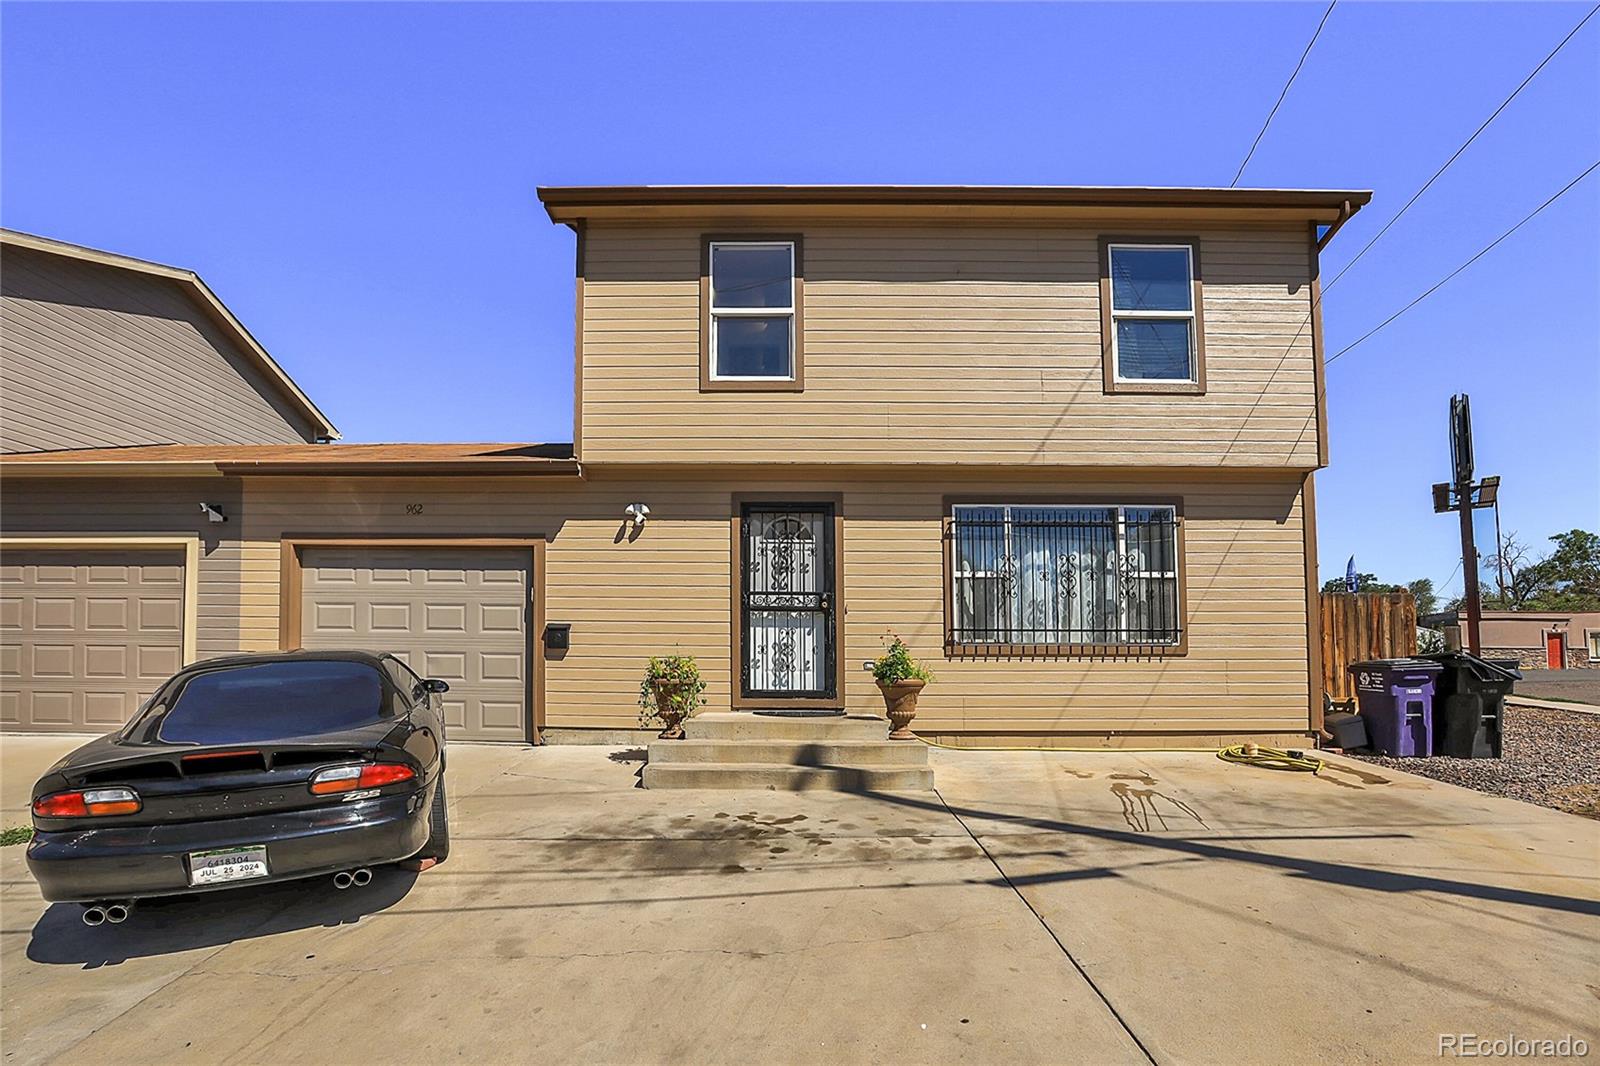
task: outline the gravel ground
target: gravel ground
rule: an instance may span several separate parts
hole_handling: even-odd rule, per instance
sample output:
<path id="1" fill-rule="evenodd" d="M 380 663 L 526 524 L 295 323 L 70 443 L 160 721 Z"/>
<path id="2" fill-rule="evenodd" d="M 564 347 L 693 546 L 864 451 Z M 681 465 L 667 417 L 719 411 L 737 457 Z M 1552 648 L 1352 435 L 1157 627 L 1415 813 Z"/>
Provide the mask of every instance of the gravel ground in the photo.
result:
<path id="1" fill-rule="evenodd" d="M 1504 796 L 1595 819 L 1600 819 L 1600 715 L 1508 706 L 1504 720 L 1503 758 L 1499 759 L 1457 759 L 1448 757 L 1396 758 L 1351 751 L 1345 754 L 1387 767 L 1497 795 Z"/>

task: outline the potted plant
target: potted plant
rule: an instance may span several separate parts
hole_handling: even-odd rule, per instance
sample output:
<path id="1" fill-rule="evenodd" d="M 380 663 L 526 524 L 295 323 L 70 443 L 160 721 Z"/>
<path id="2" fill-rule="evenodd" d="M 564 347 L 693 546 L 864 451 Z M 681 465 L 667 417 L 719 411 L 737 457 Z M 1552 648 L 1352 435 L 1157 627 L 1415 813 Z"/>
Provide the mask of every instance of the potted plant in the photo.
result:
<path id="1" fill-rule="evenodd" d="M 650 657 L 640 688 L 639 703 L 643 709 L 640 716 L 641 725 L 659 720 L 665 727 L 657 736 L 661 739 L 681 739 L 684 735 L 681 723 L 693 714 L 705 701 L 703 693 L 707 683 L 701 678 L 694 657 L 685 655 Z"/>
<path id="2" fill-rule="evenodd" d="M 911 656 L 908 646 L 900 637 L 891 634 L 892 640 L 887 650 L 873 665 L 873 673 L 886 704 L 887 716 L 892 728 L 888 736 L 892 739 L 917 739 L 908 727 L 916 714 L 918 697 L 925 684 L 933 679 L 932 672 Z"/>

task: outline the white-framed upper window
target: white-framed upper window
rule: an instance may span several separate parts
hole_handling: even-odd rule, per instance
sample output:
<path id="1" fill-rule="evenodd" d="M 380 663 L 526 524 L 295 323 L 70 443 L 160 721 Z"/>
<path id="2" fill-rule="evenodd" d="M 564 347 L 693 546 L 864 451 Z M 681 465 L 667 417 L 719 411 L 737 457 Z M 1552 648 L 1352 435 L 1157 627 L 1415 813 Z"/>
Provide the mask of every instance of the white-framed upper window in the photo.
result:
<path id="1" fill-rule="evenodd" d="M 951 644 L 956 645 L 1100 645 L 1179 645 L 1183 636 L 1177 507 L 1171 505 L 1065 504 L 956 504 L 951 511 Z"/>
<path id="2" fill-rule="evenodd" d="M 1129 243 L 1118 242 L 1107 245 L 1111 303 L 1111 349 L 1116 382 L 1197 382 L 1197 333 L 1194 249 L 1189 244 Z"/>
<path id="3" fill-rule="evenodd" d="M 795 319 L 796 315 L 795 242 L 775 241 L 711 241 L 709 249 L 709 348 L 711 380 L 746 381 L 794 380 L 795 376 Z"/>

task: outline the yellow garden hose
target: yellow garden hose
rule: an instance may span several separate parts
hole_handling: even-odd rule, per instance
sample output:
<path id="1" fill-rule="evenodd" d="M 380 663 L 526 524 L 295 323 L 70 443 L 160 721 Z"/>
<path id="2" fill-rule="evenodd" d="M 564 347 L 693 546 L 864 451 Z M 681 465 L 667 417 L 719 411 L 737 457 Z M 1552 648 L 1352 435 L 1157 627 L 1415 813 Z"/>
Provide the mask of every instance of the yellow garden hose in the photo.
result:
<path id="1" fill-rule="evenodd" d="M 1224 761 L 1270 769 L 1319 773 L 1324 765 L 1324 761 L 1297 750 L 1289 751 L 1247 743 L 1224 747 L 1216 753 L 1218 758 Z"/>

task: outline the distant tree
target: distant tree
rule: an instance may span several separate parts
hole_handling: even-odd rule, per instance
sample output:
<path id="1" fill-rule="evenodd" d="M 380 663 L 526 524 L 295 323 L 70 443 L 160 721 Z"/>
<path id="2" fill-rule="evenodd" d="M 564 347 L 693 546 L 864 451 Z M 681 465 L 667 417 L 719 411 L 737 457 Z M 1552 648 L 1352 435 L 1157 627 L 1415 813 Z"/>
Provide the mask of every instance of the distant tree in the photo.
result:
<path id="1" fill-rule="evenodd" d="M 1525 608 L 1531 598 L 1537 594 L 1540 579 L 1531 547 L 1519 539 L 1515 530 L 1500 537 L 1496 552 L 1484 559 L 1482 578 L 1498 589 L 1483 596 L 1483 605 L 1489 609 L 1516 610 Z"/>
<path id="2" fill-rule="evenodd" d="M 1438 600 L 1431 578 L 1419 578 L 1409 583 L 1407 587 L 1413 596 L 1418 616 L 1435 613 L 1438 606 Z"/>
<path id="3" fill-rule="evenodd" d="M 1401 587 L 1379 582 L 1375 574 L 1367 573 L 1357 574 L 1359 591 L 1364 592 L 1387 592 L 1396 591 Z M 1325 581 L 1321 591 L 1328 594 L 1347 592 L 1346 578 L 1342 576 Z"/>
<path id="4" fill-rule="evenodd" d="M 1421 578 L 1404 585 L 1378 581 L 1376 574 L 1360 573 L 1358 577 L 1358 587 L 1360 592 L 1389 593 L 1408 591 L 1413 595 L 1418 615 L 1430 613 L 1437 609 L 1437 596 L 1430 578 Z M 1325 594 L 1335 594 L 1347 592 L 1346 578 L 1338 577 L 1325 582 L 1321 590 Z"/>
<path id="5" fill-rule="evenodd" d="M 1549 538 L 1557 547 L 1543 557 L 1535 558 L 1531 547 L 1518 539 L 1515 532 L 1505 535 L 1501 540 L 1498 552 L 1485 560 L 1486 576 L 1497 579 L 1504 573 L 1504 593 L 1484 596 L 1484 607 L 1491 609 L 1514 610 L 1600 610 L 1600 535 L 1579 528 Z"/>
<path id="6" fill-rule="evenodd" d="M 1549 538 L 1556 546 L 1553 551 L 1531 567 L 1538 587 L 1536 598 L 1541 608 L 1567 610 L 1600 610 L 1600 535 L 1579 528 Z"/>

